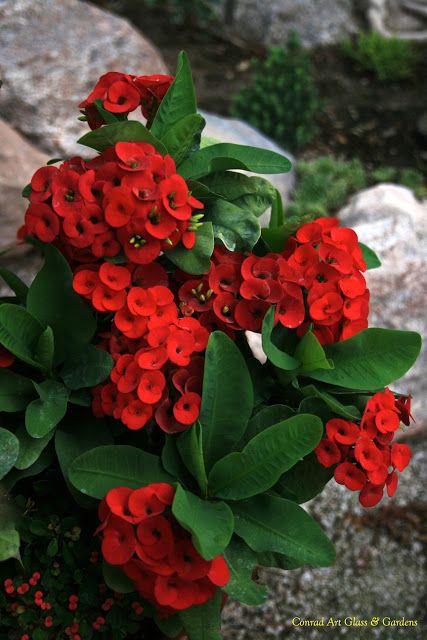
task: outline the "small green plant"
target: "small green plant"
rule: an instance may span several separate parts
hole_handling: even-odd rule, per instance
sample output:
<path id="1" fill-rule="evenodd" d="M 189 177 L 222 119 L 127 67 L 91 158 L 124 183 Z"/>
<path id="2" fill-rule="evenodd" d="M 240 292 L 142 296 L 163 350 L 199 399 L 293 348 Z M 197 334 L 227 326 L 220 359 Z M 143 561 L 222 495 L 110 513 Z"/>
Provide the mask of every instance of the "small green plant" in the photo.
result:
<path id="1" fill-rule="evenodd" d="M 213 20 L 215 16 L 214 9 L 214 5 L 218 4 L 219 0 L 145 0 L 145 4 L 151 8 L 162 8 L 167 10 L 170 14 L 172 21 L 176 24 L 190 26 L 202 26 Z"/>
<path id="2" fill-rule="evenodd" d="M 234 98 L 231 110 L 231 115 L 242 118 L 270 136 L 286 147 L 293 149 L 301 148 L 311 140 L 315 132 L 314 118 L 319 108 L 319 103 L 314 83 L 310 73 L 310 61 L 308 55 L 302 50 L 297 33 L 291 33 L 284 50 L 278 47 L 271 48 L 266 59 L 262 61 L 257 59 L 252 61 L 253 74 L 251 84 L 240 91 Z"/>
<path id="3" fill-rule="evenodd" d="M 375 32 L 360 32 L 355 41 L 349 38 L 343 41 L 342 48 L 345 54 L 355 62 L 357 67 L 374 74 L 379 81 L 395 81 L 408 78 L 413 75 L 418 56 L 411 43 L 396 37 L 385 37 Z"/>
<path id="4" fill-rule="evenodd" d="M 394 167 L 385 166 L 383 167 L 379 167 L 375 169 L 371 172 L 370 177 L 371 182 L 375 184 L 383 182 L 395 182 L 397 179 L 398 170 Z"/>
<path id="5" fill-rule="evenodd" d="M 422 172 L 416 169 L 408 168 L 402 170 L 400 178 L 400 183 L 412 190 L 419 199 L 423 199 L 427 197 L 427 188 L 426 179 Z"/>
<path id="6" fill-rule="evenodd" d="M 325 156 L 309 162 L 299 162 L 297 166 L 298 185 L 294 193 L 294 198 L 287 210 L 288 215 L 299 215 L 306 211 L 319 216 L 325 216 L 329 215 L 345 205 L 350 195 L 366 187 L 366 177 L 364 168 L 359 160 L 354 160 L 348 162 Z"/>

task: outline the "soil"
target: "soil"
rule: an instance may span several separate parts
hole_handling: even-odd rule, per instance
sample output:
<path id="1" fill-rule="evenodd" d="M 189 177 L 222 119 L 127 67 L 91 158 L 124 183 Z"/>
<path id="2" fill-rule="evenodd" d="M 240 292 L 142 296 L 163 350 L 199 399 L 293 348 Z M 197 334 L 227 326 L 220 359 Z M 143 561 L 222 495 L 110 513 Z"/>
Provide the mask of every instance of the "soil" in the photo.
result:
<path id="1" fill-rule="evenodd" d="M 318 133 L 313 141 L 305 148 L 297 152 L 298 157 L 309 158 L 327 154 L 349 159 L 358 158 L 370 169 L 381 166 L 410 167 L 427 171 L 427 138 L 418 132 L 418 120 L 426 113 L 427 93 L 426 71 L 423 65 L 427 59 L 427 45 L 418 45 L 420 62 L 413 79 L 391 83 L 380 82 L 371 75 L 355 70 L 353 63 L 345 57 L 338 46 L 319 47 L 310 52 L 314 77 L 322 103 L 317 119 Z M 200 107 L 227 116 L 233 94 L 250 81 L 250 60 L 255 55 L 262 57 L 266 53 L 261 46 L 252 48 L 240 42 L 231 42 L 223 38 L 215 26 L 208 30 L 201 28 L 185 28 L 173 23 L 170 15 L 160 10 L 147 10 L 142 3 L 129 0 L 96 0 L 96 4 L 121 12 L 143 32 L 160 50 L 169 68 L 174 70 L 178 52 L 185 48 L 190 58 Z"/>

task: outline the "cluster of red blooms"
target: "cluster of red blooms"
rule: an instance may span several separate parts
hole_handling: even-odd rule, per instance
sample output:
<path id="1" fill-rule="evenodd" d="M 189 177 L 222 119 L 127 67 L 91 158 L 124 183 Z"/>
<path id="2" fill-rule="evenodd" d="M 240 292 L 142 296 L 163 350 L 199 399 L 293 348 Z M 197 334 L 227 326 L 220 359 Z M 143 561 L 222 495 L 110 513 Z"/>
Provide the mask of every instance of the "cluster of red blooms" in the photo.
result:
<path id="1" fill-rule="evenodd" d="M 13 580 L 9 578 L 5 580 L 3 584 L 5 593 L 10 596 L 23 597 L 21 602 L 16 601 L 11 603 L 8 607 L 12 614 L 19 615 L 25 612 L 27 606 L 30 601 L 29 596 L 32 598 L 32 603 L 42 611 L 48 611 L 52 609 L 51 603 L 44 599 L 44 593 L 40 589 L 34 590 L 41 579 L 41 574 L 38 572 L 34 572 L 27 582 L 23 582 L 16 586 Z M 48 614 L 41 620 L 44 627 L 48 628 L 52 627 L 54 621 L 52 615 Z M 31 640 L 30 636 L 26 633 L 21 636 L 20 640 Z M 81 640 L 81 637 L 77 634 L 73 634 L 72 640 Z"/>
<path id="2" fill-rule="evenodd" d="M 151 144 L 140 142 L 119 142 L 87 162 L 78 157 L 65 161 L 58 167 L 51 165 L 37 169 L 31 180 L 30 204 L 26 212 L 24 226 L 17 232 L 20 238 L 32 235 L 45 242 L 55 242 L 71 261 L 81 263 L 94 262 L 103 258 L 113 258 L 123 251 L 131 262 L 139 264 L 149 264 L 161 254 L 181 242 L 188 249 L 195 244 L 195 232 L 199 225 L 202 214 L 193 215 L 193 210 L 203 208 L 202 204 L 191 195 L 184 179 L 176 173 L 175 163 L 170 156 L 162 157 Z"/>
<path id="3" fill-rule="evenodd" d="M 369 292 L 362 272 L 366 269 L 356 233 L 351 229 L 339 227 L 339 221 L 335 218 L 321 218 L 300 227 L 295 236 L 289 239 L 282 253 L 270 253 L 261 257 L 228 251 L 223 248 L 215 248 L 210 271 L 200 278 L 189 278 L 181 287 L 178 293 L 184 315 L 204 315 L 202 322 L 206 325 L 213 323 L 229 333 L 238 330 L 260 331 L 265 314 L 272 304 L 276 304 L 276 320 L 287 328 L 294 329 L 301 335 L 312 325 L 314 333 L 323 345 L 349 338 L 368 326 Z"/>
<path id="4" fill-rule="evenodd" d="M 105 341 L 99 345 L 112 354 L 115 363 L 108 382 L 94 389 L 94 411 L 97 416 L 108 415 L 120 420 L 130 429 L 140 429 L 154 416 L 158 425 L 166 432 L 182 431 L 195 422 L 199 414 L 203 371 L 203 359 L 200 355 L 206 348 L 210 332 L 195 318 L 179 317 L 179 311 L 168 283 L 168 275 L 161 265 L 155 263 L 143 267 L 130 264 L 124 266 L 104 263 L 100 265 L 87 265 L 79 267 L 74 273 L 73 286 L 76 291 L 90 301 L 94 308 L 101 312 L 113 313 L 112 332 L 103 335 Z"/>
<path id="5" fill-rule="evenodd" d="M 340 418 L 330 419 L 326 425 L 326 437 L 322 439 L 315 451 L 319 462 L 326 467 L 336 465 L 334 475 L 335 481 L 353 491 L 360 491 L 359 500 L 364 507 L 373 507 L 382 499 L 385 486 L 389 497 L 393 495 L 399 482 L 396 470 L 402 472 L 410 462 L 411 456 L 410 448 L 406 444 L 392 443 L 393 437 L 401 422 L 408 425 L 411 417 L 410 412 L 411 397 L 400 397 L 397 401 L 389 388 L 382 392 L 378 392 L 368 400 L 360 425 Z"/>
<path id="6" fill-rule="evenodd" d="M 106 123 L 96 106 L 95 101 L 100 101 L 102 108 L 107 111 L 114 114 L 127 115 L 140 107 L 144 117 L 150 122 L 153 118 L 161 101 L 169 88 L 173 80 L 173 76 L 156 74 L 157 75 L 139 76 L 125 74 L 118 72 L 109 72 L 100 77 L 91 93 L 79 105 L 86 117 L 89 125 L 93 129 L 97 128 Z"/>
<path id="7" fill-rule="evenodd" d="M 172 503 L 175 491 L 173 486 L 163 483 L 154 483 L 135 490 L 125 487 L 110 490 L 101 503 L 99 509 L 99 516 L 102 523 L 98 530 L 102 536 L 102 553 L 108 563 L 121 566 L 125 574 L 132 580 L 141 596 L 154 605 L 161 616 L 167 616 L 195 605 L 204 603 L 214 595 L 217 588 L 225 586 L 230 578 L 227 564 L 221 555 L 209 561 L 203 559 L 194 547 L 189 533 L 182 528 L 174 518 L 169 508 Z"/>

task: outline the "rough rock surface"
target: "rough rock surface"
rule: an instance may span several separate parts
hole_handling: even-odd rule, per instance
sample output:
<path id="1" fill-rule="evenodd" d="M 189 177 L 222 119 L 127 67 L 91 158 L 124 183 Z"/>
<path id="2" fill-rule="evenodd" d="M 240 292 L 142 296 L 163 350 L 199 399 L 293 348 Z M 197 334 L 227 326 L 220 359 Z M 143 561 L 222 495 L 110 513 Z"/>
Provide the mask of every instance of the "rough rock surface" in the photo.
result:
<path id="1" fill-rule="evenodd" d="M 395 35 L 401 38 L 418 41 L 427 41 L 427 5 L 425 0 L 368 0 L 367 15 L 367 19 L 370 27 L 385 36 L 391 36 Z"/>
<path id="2" fill-rule="evenodd" d="M 21 195 L 22 189 L 30 180 L 35 170 L 46 163 L 48 157 L 30 144 L 18 134 L 5 122 L 0 119 L 0 205 L 1 239 L 0 245 L 3 247 L 13 242 L 16 236 L 16 230 L 22 223 L 27 201 Z"/>
<path id="3" fill-rule="evenodd" d="M 346 33 L 357 31 L 357 24 L 353 13 L 352 0 L 286 0 L 272 0 L 262 3 L 257 0 L 235 0 L 235 7 L 232 22 L 224 27 L 246 41 L 262 43 L 269 46 L 273 44 L 283 44 L 291 28 L 297 30 L 304 45 L 310 47 L 322 44 L 328 44 L 340 41 Z"/>
<path id="4" fill-rule="evenodd" d="M 389 184 L 381 184 L 361 192 L 352 198 L 348 206 L 338 214 L 343 223 L 355 229 L 361 241 L 367 244 L 376 251 L 382 262 L 382 266 L 367 273 L 368 284 L 371 290 L 370 313 L 370 325 L 419 331 L 426 341 L 427 336 L 427 205 L 420 203 L 409 189 L 401 186 Z M 419 425 L 427 424 L 427 408 L 425 404 L 425 398 L 427 394 L 427 380 L 425 374 L 427 359 L 427 352 L 425 345 L 422 353 L 413 369 L 393 388 L 414 394 L 414 414 Z"/>
<path id="5" fill-rule="evenodd" d="M 294 160 L 291 154 L 285 151 L 269 138 L 250 125 L 238 119 L 220 116 L 207 112 L 201 112 L 206 119 L 207 125 L 203 132 L 204 136 L 210 137 L 222 142 L 229 142 L 253 146 L 271 150 L 286 156 L 294 163 Z M 280 191 L 285 205 L 289 200 L 291 191 L 293 190 L 295 183 L 295 172 L 293 169 L 288 173 L 284 174 L 266 175 L 262 175 L 267 179 Z M 267 225 L 271 214 L 268 210 L 260 219 L 262 225 Z"/>
<path id="6" fill-rule="evenodd" d="M 427 472 L 426 440 L 417 442 L 413 448 L 414 455 L 411 464 L 401 476 L 397 491 L 393 500 L 385 499 L 377 508 L 365 510 L 360 507 L 356 495 L 333 482 L 329 483 L 324 492 L 309 505 L 309 509 L 318 519 L 337 547 L 337 560 L 332 568 L 305 568 L 286 572 L 265 570 L 262 575 L 269 588 L 269 597 L 264 605 L 254 608 L 231 602 L 225 607 L 223 632 L 226 640 L 314 640 L 346 637 L 361 640 L 395 640 L 424 640 L 427 636 L 427 621 L 425 607 L 427 576 L 426 548 L 427 544 L 427 503 L 425 499 L 425 479 Z M 369 621 L 375 616 L 382 618 L 417 620 L 417 627 L 384 626 L 380 623 L 377 627 L 346 626 L 344 621 L 346 617 Z M 308 620 L 331 616 L 343 620 L 340 627 L 294 627 L 291 620 L 296 616 Z"/>
<path id="7" fill-rule="evenodd" d="M 76 121 L 79 114 L 78 104 L 89 92 L 100 75 L 109 70 L 125 71 L 130 73 L 147 74 L 165 72 L 165 64 L 154 46 L 125 20 L 79 0 L 44 0 L 40 3 L 29 0 L 0 0 L 0 76 L 4 82 L 0 94 L 0 114 L 16 128 L 51 154 L 73 154 L 79 149 L 75 142 L 86 130 L 86 124 Z"/>

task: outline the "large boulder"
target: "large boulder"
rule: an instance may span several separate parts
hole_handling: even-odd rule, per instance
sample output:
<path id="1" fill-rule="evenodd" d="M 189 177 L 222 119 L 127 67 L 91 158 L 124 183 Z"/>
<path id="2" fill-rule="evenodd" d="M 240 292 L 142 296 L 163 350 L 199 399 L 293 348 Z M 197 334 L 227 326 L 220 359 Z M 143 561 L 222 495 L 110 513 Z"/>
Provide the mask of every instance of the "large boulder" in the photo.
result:
<path id="1" fill-rule="evenodd" d="M 376 251 L 382 262 L 382 267 L 367 272 L 367 280 L 371 291 L 370 314 L 370 325 L 419 331 L 426 341 L 427 336 L 427 205 L 420 203 L 408 188 L 391 184 L 381 184 L 363 191 L 356 195 L 338 215 L 344 224 L 355 229 L 361 241 Z M 414 414 L 419 425 L 427 424 L 427 409 L 425 403 L 427 392 L 427 380 L 425 373 L 427 362 L 427 351 L 425 347 L 412 371 L 393 387 L 403 392 L 411 392 L 414 396 Z"/>
<path id="2" fill-rule="evenodd" d="M 17 230 L 22 223 L 27 202 L 22 196 L 22 189 L 30 180 L 35 170 L 46 163 L 48 157 L 30 144 L 18 134 L 6 123 L 0 119 L 0 139 L 2 143 L 0 147 L 0 220 L 1 236 L 0 251 L 6 247 L 15 243 Z M 20 247 L 0 256 L 1 265 L 14 271 L 27 282 L 31 280 L 40 262 L 39 256 L 28 247 Z M 0 284 L 0 294 L 7 290 Z"/>
<path id="3" fill-rule="evenodd" d="M 163 60 L 152 44 L 125 20 L 79 0 L 44 0 L 38 3 L 31 0 L 0 0 L 0 76 L 4 82 L 0 94 L 0 114 L 21 132 L 51 154 L 68 154 L 79 152 L 75 140 L 86 131 L 86 125 L 76 120 L 79 115 L 78 104 L 89 92 L 100 75 L 110 70 L 141 74 L 164 73 L 166 69 Z"/>
<path id="4" fill-rule="evenodd" d="M 284 155 L 294 162 L 292 155 L 288 152 L 283 150 L 278 144 L 273 141 L 264 134 L 248 124 L 238 119 L 220 116 L 207 112 L 201 112 L 207 123 L 202 135 L 212 138 L 221 142 L 227 142 L 252 146 L 271 150 Z M 269 180 L 281 193 L 284 204 L 289 203 L 290 195 L 295 185 L 295 172 L 293 168 L 289 173 L 268 175 L 262 176 Z M 260 218 L 262 226 L 267 226 L 270 218 L 270 210 Z"/>
<path id="5" fill-rule="evenodd" d="M 259 0 L 234 0 L 234 11 L 224 10 L 226 24 L 223 27 L 240 38 L 253 44 L 258 43 L 268 46 L 283 44 L 290 30 L 295 29 L 299 34 L 303 45 L 310 47 L 319 45 L 335 43 L 341 40 L 345 34 L 356 31 L 358 27 L 353 11 L 353 5 L 352 0 L 289 0 L 271 0 L 267 2 L 259 2 Z M 223 0 L 221 6 L 230 6 L 227 2 Z"/>
<path id="6" fill-rule="evenodd" d="M 385 36 L 397 36 L 404 39 L 418 41 L 427 41 L 427 5 L 425 0 L 368 0 L 367 13 L 367 20 L 370 27 L 374 30 Z"/>

